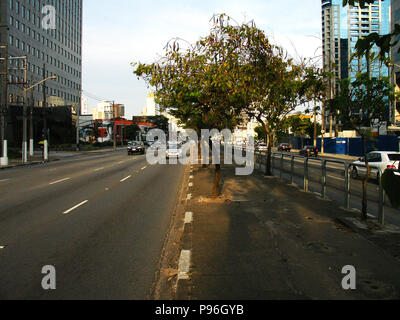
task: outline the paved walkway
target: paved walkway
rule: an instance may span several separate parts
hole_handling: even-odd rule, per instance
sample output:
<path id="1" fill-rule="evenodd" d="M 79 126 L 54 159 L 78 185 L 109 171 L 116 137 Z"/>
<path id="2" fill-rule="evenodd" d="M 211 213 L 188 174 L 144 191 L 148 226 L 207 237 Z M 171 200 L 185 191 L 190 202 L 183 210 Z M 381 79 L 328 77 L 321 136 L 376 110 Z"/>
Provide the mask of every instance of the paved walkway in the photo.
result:
<path id="1" fill-rule="evenodd" d="M 185 248 L 190 247 L 192 254 L 190 281 L 180 281 L 178 285 L 178 299 L 210 299 L 214 300 L 257 299 L 394 299 L 400 297 L 400 246 L 400 235 L 396 235 L 397 251 L 387 251 L 337 222 L 336 218 L 352 215 L 341 210 L 332 202 L 320 200 L 312 194 L 304 193 L 273 178 L 266 178 L 260 175 L 238 177 L 234 175 L 234 167 L 224 166 L 222 170 L 223 188 L 223 196 L 215 201 L 209 198 L 212 187 L 213 171 L 199 166 L 194 168 L 193 176 L 192 200 L 188 201 L 187 211 L 193 212 L 194 219 L 185 238 Z M 357 290 L 344 291 L 341 285 L 343 277 L 342 268 L 347 265 L 355 266 L 357 273 Z"/>

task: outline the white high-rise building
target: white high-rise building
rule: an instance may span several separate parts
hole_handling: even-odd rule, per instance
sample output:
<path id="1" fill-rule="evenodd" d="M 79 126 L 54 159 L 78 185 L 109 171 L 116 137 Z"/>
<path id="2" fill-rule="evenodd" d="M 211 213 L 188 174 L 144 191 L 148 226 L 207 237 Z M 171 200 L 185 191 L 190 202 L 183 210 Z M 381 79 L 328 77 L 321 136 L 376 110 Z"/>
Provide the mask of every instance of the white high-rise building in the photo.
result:
<path id="1" fill-rule="evenodd" d="M 146 101 L 146 105 L 142 112 L 142 116 L 156 116 L 161 115 L 160 108 L 156 103 L 155 100 L 155 95 L 152 93 L 151 93 L 147 95 Z"/>
<path id="2" fill-rule="evenodd" d="M 81 110 L 80 114 L 83 115 L 88 115 L 90 114 L 89 110 L 88 101 L 86 98 L 82 98 L 81 101 Z"/>

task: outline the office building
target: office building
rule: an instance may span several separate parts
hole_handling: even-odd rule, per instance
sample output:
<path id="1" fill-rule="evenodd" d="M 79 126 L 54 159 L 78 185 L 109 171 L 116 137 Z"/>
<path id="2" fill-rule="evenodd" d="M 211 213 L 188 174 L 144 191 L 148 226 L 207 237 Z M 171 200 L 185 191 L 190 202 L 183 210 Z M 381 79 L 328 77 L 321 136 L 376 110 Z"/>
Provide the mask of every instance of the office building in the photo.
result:
<path id="1" fill-rule="evenodd" d="M 400 47 L 400 44 L 399 44 L 393 48 L 392 53 L 392 60 L 394 64 L 394 70 L 393 68 L 394 73 L 393 78 L 396 82 L 397 86 L 396 90 L 400 92 L 400 55 L 399 51 Z M 395 24 L 400 24 L 400 1 L 398 0 L 392 1 L 392 7 L 391 11 L 392 15 L 392 30 L 394 30 Z M 400 102 L 396 100 L 396 108 L 392 110 L 392 117 L 394 117 L 394 123 L 398 126 L 400 126 L 400 112 L 399 114 L 400 106 Z"/>
<path id="2" fill-rule="evenodd" d="M 337 80 L 346 78 L 355 79 L 357 72 L 366 72 L 366 59 L 351 58 L 355 51 L 355 45 L 360 38 L 376 32 L 382 35 L 390 33 L 391 27 L 391 0 L 377 0 L 372 4 L 363 9 L 358 6 L 342 6 L 343 0 L 322 0 L 322 29 L 323 51 L 323 63 L 326 68 L 335 74 Z M 371 63 L 371 76 L 376 77 L 389 76 L 389 69 L 377 61 Z M 337 82 L 333 89 L 337 90 Z M 373 48 L 373 51 L 377 52 L 377 48 Z"/>
<path id="3" fill-rule="evenodd" d="M 0 34 L 0 42 L 8 44 L 8 55 L 14 57 L 27 56 L 27 85 L 36 83 L 47 77 L 56 76 L 55 80 L 47 80 L 44 86 L 40 85 L 34 88 L 28 95 L 28 101 L 33 96 L 35 106 L 42 105 L 45 98 L 47 106 L 71 105 L 75 106 L 80 104 L 82 71 L 82 0 L 55 0 L 51 1 L 35 0 L 0 0 L 0 7 Z M 20 70 L 23 66 L 23 60 L 12 60 L 9 65 L 8 76 L 8 91 L 10 104 L 21 104 L 22 100 L 18 95 L 24 87 L 24 72 Z M 54 25 L 50 29 L 45 27 L 44 20 L 48 18 L 52 12 L 43 9 L 47 4 L 55 8 L 53 17 Z"/>

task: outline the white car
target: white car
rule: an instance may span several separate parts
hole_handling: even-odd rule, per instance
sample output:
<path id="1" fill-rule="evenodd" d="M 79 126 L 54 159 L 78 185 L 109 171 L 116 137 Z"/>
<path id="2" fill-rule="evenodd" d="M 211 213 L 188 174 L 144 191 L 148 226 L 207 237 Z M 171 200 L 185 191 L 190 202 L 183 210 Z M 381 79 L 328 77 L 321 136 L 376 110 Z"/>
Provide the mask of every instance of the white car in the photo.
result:
<path id="1" fill-rule="evenodd" d="M 259 144 L 257 147 L 257 151 L 258 151 L 262 152 L 267 151 L 267 144 L 263 143 Z"/>
<path id="2" fill-rule="evenodd" d="M 166 157 L 167 159 L 172 158 L 177 158 L 181 157 L 182 153 L 182 149 L 180 144 L 179 143 L 169 142 L 167 148 L 166 153 Z"/>
<path id="3" fill-rule="evenodd" d="M 379 168 L 383 174 L 387 170 L 393 170 L 395 174 L 400 176 L 399 166 L 400 162 L 400 152 L 389 152 L 378 151 L 374 152 L 371 152 L 367 154 L 368 161 L 371 168 L 371 176 L 372 178 L 376 177 L 378 180 L 379 174 Z M 367 172 L 366 167 L 365 158 L 360 158 L 359 160 L 352 163 L 351 166 L 351 174 L 352 178 L 356 178 L 360 176 L 365 176 Z"/>

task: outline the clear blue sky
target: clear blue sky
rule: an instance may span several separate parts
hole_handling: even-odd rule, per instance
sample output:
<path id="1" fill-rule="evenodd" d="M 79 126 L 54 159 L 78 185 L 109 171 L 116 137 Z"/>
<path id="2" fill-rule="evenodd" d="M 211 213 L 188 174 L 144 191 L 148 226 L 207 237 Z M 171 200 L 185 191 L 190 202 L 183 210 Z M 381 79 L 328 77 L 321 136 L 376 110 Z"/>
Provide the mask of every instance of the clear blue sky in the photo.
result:
<path id="1" fill-rule="evenodd" d="M 103 0 L 83 0 L 83 90 L 101 99 L 112 100 L 126 105 L 126 117 L 140 114 L 145 104 L 146 96 L 149 91 L 142 80 L 137 80 L 132 71 L 131 62 L 153 62 L 163 51 L 164 46 L 171 38 L 178 37 L 193 42 L 208 34 L 210 18 L 216 13 L 226 13 L 239 22 L 254 20 L 259 28 L 263 29 L 268 35 L 294 55 L 306 57 L 320 55 L 317 51 L 322 42 L 317 38 L 321 36 L 321 2 L 317 0 L 253 0 L 249 1 L 225 0 L 221 1 L 163 0 L 150 0 L 146 1 L 128 0 L 107 1 Z M 95 107 L 97 101 L 89 98 L 89 107 Z"/>

